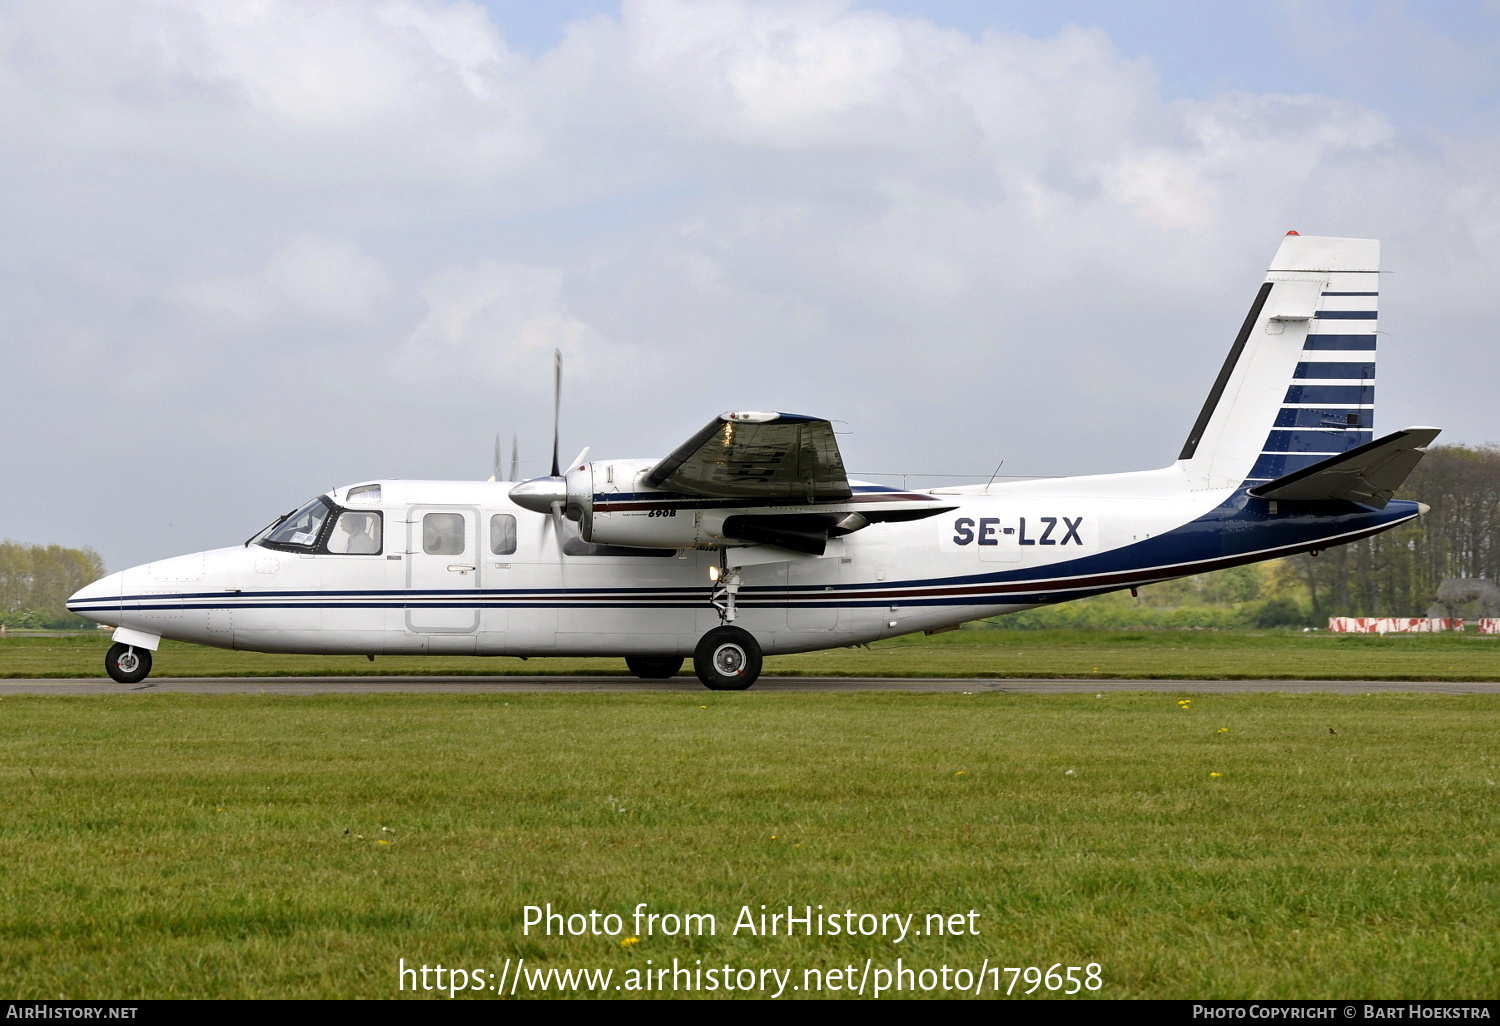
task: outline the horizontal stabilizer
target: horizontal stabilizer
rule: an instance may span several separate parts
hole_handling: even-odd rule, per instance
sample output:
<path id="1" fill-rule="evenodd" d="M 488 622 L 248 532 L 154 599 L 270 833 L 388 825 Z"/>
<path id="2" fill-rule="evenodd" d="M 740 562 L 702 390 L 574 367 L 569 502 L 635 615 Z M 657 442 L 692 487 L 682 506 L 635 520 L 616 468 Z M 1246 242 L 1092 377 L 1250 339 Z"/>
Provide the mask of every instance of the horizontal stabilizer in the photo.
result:
<path id="1" fill-rule="evenodd" d="M 1437 437 L 1441 429 L 1428 427 L 1409 427 L 1250 489 L 1250 494 L 1267 499 L 1295 501 L 1346 500 L 1381 509 L 1385 507 L 1424 455 L 1423 449 Z"/>

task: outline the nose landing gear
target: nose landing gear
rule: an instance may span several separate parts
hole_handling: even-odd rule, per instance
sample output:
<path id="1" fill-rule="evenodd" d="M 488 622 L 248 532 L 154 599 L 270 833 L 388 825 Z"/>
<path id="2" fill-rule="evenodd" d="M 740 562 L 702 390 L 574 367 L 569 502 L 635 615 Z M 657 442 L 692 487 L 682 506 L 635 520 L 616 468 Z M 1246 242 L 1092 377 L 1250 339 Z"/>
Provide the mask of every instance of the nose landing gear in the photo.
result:
<path id="1" fill-rule="evenodd" d="M 105 664 L 106 672 L 116 682 L 124 684 L 135 684 L 146 678 L 152 667 L 152 658 L 149 650 L 115 642 L 106 653 Z"/>
<path id="2" fill-rule="evenodd" d="M 728 625 L 723 625 L 709 631 L 701 638 L 694 651 L 694 668 L 699 679 L 707 688 L 715 690 L 743 690 L 749 688 L 759 676 L 762 666 L 762 650 L 753 636 L 743 629 Z"/>

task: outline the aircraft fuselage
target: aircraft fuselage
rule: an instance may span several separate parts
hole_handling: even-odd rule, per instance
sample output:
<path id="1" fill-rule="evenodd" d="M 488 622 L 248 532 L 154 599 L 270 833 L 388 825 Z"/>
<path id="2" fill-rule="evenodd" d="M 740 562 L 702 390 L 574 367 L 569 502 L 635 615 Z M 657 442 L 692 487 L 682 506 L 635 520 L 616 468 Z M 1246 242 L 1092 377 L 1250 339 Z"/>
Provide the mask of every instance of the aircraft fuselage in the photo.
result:
<path id="1" fill-rule="evenodd" d="M 381 527 L 377 552 L 286 552 L 254 543 L 166 559 L 113 574 L 76 594 L 69 607 L 98 622 L 177 640 L 252 651 L 317 653 L 623 656 L 685 656 L 721 616 L 710 603 L 710 572 L 722 559 L 719 550 L 641 550 L 644 554 L 584 554 L 564 552 L 554 518 L 524 510 L 507 499 L 510 483 L 384 481 L 380 506 L 345 506 L 343 488 L 327 497 L 333 509 L 379 514 Z M 1191 491 L 1176 467 L 1154 472 L 1000 483 L 987 487 L 928 490 L 950 511 L 911 523 L 877 523 L 830 542 L 822 557 L 781 552 L 743 567 L 735 624 L 753 633 L 766 654 L 801 652 L 858 644 L 1332 545 L 1389 528 L 1420 514 L 1418 503 L 1397 501 L 1378 511 L 1351 503 L 1273 503 L 1238 490 Z M 463 533 L 435 547 L 423 531 L 433 513 Z M 513 534 L 496 545 L 491 525 L 495 518 L 513 518 Z"/>

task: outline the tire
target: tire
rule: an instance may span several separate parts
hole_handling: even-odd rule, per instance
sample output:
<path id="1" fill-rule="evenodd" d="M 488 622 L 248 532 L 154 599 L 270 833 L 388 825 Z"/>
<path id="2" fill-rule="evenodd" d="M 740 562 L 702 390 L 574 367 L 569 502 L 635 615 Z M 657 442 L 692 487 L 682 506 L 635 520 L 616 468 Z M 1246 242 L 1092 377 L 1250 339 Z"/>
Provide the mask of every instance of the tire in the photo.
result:
<path id="1" fill-rule="evenodd" d="M 145 679 L 150 672 L 152 665 L 152 656 L 149 650 L 130 646 L 120 643 L 114 643 L 106 654 L 105 663 L 106 672 L 116 682 L 124 684 L 135 684 Z"/>
<path id="2" fill-rule="evenodd" d="M 626 656 L 625 661 L 632 674 L 641 679 L 669 679 L 680 671 L 684 662 L 683 657 L 655 656 Z"/>
<path id="3" fill-rule="evenodd" d="M 760 646 L 753 636 L 741 628 L 726 625 L 712 629 L 701 638 L 694 651 L 694 668 L 699 680 L 708 688 L 714 690 L 744 690 L 753 685 L 760 674 L 763 660 Z"/>

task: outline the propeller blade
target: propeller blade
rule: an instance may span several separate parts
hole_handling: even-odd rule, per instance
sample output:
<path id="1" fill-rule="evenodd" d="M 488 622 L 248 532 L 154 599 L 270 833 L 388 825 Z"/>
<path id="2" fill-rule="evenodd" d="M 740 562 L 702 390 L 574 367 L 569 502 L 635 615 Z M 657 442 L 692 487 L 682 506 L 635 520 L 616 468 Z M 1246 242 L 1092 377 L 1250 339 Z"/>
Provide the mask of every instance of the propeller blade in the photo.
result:
<path id="1" fill-rule="evenodd" d="M 495 437 L 494 458 L 493 456 L 492 473 L 488 480 L 491 482 L 498 481 L 501 468 L 501 450 L 498 432 Z"/>
<path id="2" fill-rule="evenodd" d="M 554 350 L 554 430 L 552 450 L 551 476 L 555 477 L 560 476 L 559 455 L 559 444 L 560 408 L 562 369 L 562 359 L 560 349 Z"/>
<path id="3" fill-rule="evenodd" d="M 518 441 L 517 437 L 513 432 L 510 466 L 510 470 L 509 481 L 515 481 L 518 479 Z"/>
<path id="4" fill-rule="evenodd" d="M 569 473 L 583 464 L 590 451 L 590 447 L 586 446 L 569 465 Z"/>

